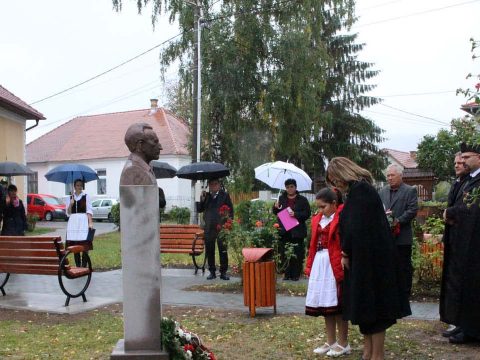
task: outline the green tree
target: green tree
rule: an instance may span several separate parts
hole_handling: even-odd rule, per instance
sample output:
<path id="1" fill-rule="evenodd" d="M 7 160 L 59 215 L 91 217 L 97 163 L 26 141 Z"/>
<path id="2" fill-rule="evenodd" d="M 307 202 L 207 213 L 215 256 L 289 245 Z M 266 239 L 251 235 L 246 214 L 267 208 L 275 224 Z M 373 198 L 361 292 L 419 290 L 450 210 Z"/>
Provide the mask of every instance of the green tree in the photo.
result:
<path id="1" fill-rule="evenodd" d="M 417 160 L 420 168 L 431 169 L 439 180 L 451 180 L 454 176 L 453 163 L 455 154 L 460 151 L 459 144 L 463 141 L 467 141 L 480 134 L 476 128 L 477 122 L 472 118 L 467 117 L 465 118 L 452 120 L 450 129 L 441 129 L 435 136 L 431 135 L 426 135 L 418 145 Z"/>
<path id="2" fill-rule="evenodd" d="M 204 21 L 202 44 L 202 159 L 223 162 L 231 168 L 240 189 L 251 187 L 254 167 L 266 161 L 277 160 L 290 160 L 312 174 L 323 175 L 326 161 L 334 156 L 346 156 L 358 162 L 378 175 L 385 165 L 384 156 L 375 144 L 381 141 L 382 130 L 371 121 L 359 115 L 358 111 L 380 101 L 366 95 L 374 86 L 367 83 L 379 72 L 371 70 L 372 64 L 359 61 L 357 57 L 364 45 L 356 43 L 356 35 L 347 34 L 355 20 L 353 0 L 203 0 L 201 4 Z M 193 7 L 183 0 L 137 0 L 139 11 L 149 4 L 152 6 L 154 24 L 157 13 L 168 12 L 171 20 L 178 22 L 182 35 L 161 53 L 161 63 L 164 68 L 178 60 L 180 94 L 191 98 L 193 40 Z M 121 8 L 121 0 L 112 0 L 117 10 Z"/>

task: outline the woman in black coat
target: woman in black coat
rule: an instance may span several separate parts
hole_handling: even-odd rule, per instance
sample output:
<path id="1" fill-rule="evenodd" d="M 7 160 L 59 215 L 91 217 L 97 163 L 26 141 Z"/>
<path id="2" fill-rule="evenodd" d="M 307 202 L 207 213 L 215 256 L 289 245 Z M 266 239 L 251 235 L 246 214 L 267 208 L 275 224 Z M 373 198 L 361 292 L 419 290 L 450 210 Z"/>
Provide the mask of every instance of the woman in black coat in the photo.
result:
<path id="1" fill-rule="evenodd" d="M 285 255 L 287 244 L 293 247 L 294 256 L 290 258 L 286 266 L 284 276 L 284 280 L 289 280 L 298 281 L 303 271 L 303 263 L 305 256 L 305 245 L 304 240 L 307 235 L 307 228 L 305 222 L 310 218 L 311 212 L 310 206 L 308 201 L 304 196 L 300 195 L 296 189 L 298 185 L 294 179 L 286 179 L 285 184 L 286 189 L 273 206 L 273 212 L 275 215 L 285 209 L 290 208 L 290 216 L 296 218 L 300 224 L 287 231 L 280 220 L 279 225 L 280 243 L 279 250 L 283 265 L 285 262 Z"/>
<path id="2" fill-rule="evenodd" d="M 398 265 L 396 263 L 395 244 L 381 200 L 375 188 L 371 185 L 373 179 L 369 171 L 365 170 L 346 158 L 338 157 L 330 161 L 327 171 L 327 177 L 328 181 L 345 193 L 347 198 L 339 220 L 340 235 L 342 250 L 342 263 L 345 273 L 343 298 L 344 302 L 343 315 L 345 320 L 349 320 L 354 324 L 359 325 L 360 331 L 364 336 L 364 344 L 363 359 L 376 360 L 384 360 L 384 342 L 386 329 L 395 323 L 397 319 L 411 314 L 408 298 L 402 293 L 400 284 L 402 280 Z"/>
<path id="3" fill-rule="evenodd" d="M 17 196 L 17 187 L 12 184 L 8 186 L 7 192 L 8 192 L 5 202 L 5 206 L 3 212 L 3 225 L 1 235 L 18 236 L 24 236 L 25 232 L 27 228 L 27 223 L 25 209 L 22 201 Z"/>

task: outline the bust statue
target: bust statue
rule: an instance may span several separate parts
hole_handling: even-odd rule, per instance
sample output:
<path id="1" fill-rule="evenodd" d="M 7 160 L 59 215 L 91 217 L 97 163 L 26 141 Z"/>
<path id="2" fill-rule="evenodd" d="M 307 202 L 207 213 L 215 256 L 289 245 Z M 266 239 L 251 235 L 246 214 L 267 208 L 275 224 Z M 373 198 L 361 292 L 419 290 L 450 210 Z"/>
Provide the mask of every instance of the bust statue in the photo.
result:
<path id="1" fill-rule="evenodd" d="M 128 158 L 122 171 L 120 179 L 120 185 L 157 185 L 155 176 L 149 164 L 150 161 L 158 159 L 162 148 L 158 138 L 152 127 L 146 123 L 134 123 L 127 129 L 124 140 L 131 153 Z"/>

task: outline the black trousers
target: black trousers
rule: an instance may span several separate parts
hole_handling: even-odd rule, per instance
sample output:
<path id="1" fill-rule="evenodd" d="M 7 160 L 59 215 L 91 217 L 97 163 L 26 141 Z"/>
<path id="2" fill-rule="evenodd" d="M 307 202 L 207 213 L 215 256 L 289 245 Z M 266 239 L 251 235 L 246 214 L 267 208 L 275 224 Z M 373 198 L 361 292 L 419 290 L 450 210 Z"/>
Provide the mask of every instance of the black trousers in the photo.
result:
<path id="1" fill-rule="evenodd" d="M 286 267 L 284 274 L 285 278 L 293 279 L 297 279 L 301 276 L 303 269 L 303 263 L 305 255 L 305 247 L 304 238 L 300 238 L 292 237 L 290 233 L 287 232 L 286 234 L 282 235 L 280 241 L 279 250 L 281 257 L 281 261 L 282 265 L 286 264 L 287 259 L 285 253 L 287 244 L 291 244 L 293 247 L 293 253 L 295 256 L 290 258 Z"/>
<path id="2" fill-rule="evenodd" d="M 403 279 L 401 279 L 400 284 L 402 284 L 404 292 L 409 299 L 411 294 L 413 273 L 412 258 L 412 245 L 397 245 L 397 250 L 398 262 L 400 269 L 401 274 L 403 275 Z"/>
<path id="3" fill-rule="evenodd" d="M 215 273 L 216 269 L 215 260 L 215 244 L 217 244 L 219 254 L 220 264 L 220 273 L 226 273 L 228 268 L 228 257 L 227 248 L 222 239 L 217 237 L 217 232 L 210 232 L 205 234 L 205 244 L 207 259 L 208 267 L 209 271 Z"/>

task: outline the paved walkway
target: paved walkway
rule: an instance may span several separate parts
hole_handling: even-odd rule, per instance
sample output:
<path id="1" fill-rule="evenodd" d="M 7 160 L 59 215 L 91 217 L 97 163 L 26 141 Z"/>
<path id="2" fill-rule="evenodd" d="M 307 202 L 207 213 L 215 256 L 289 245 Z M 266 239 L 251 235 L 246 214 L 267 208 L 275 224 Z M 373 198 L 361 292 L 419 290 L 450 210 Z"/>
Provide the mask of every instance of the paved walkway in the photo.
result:
<path id="1" fill-rule="evenodd" d="M 13 274 L 5 287 L 6 296 L 0 296 L 0 308 L 16 309 L 65 314 L 72 314 L 92 310 L 109 304 L 122 302 L 122 270 L 94 273 L 92 277 L 92 281 L 86 295 L 89 302 L 83 303 L 81 299 L 71 299 L 69 307 L 64 306 L 65 298 L 59 286 L 57 276 L 27 275 L 21 275 Z M 244 310 L 248 313 L 248 308 L 243 305 L 243 294 L 202 292 L 185 290 L 193 285 L 217 283 L 224 282 L 218 278 L 212 281 L 207 281 L 205 276 L 193 274 L 193 270 L 187 269 L 162 269 L 162 304 L 182 306 L 200 306 L 230 309 Z M 304 313 L 305 297 L 277 295 L 277 313 Z M 438 320 L 438 304 L 412 302 L 412 318 L 428 320 Z M 273 307 L 257 308 L 257 314 L 273 314 Z M 229 281 L 239 281 L 239 278 L 233 278 Z"/>

